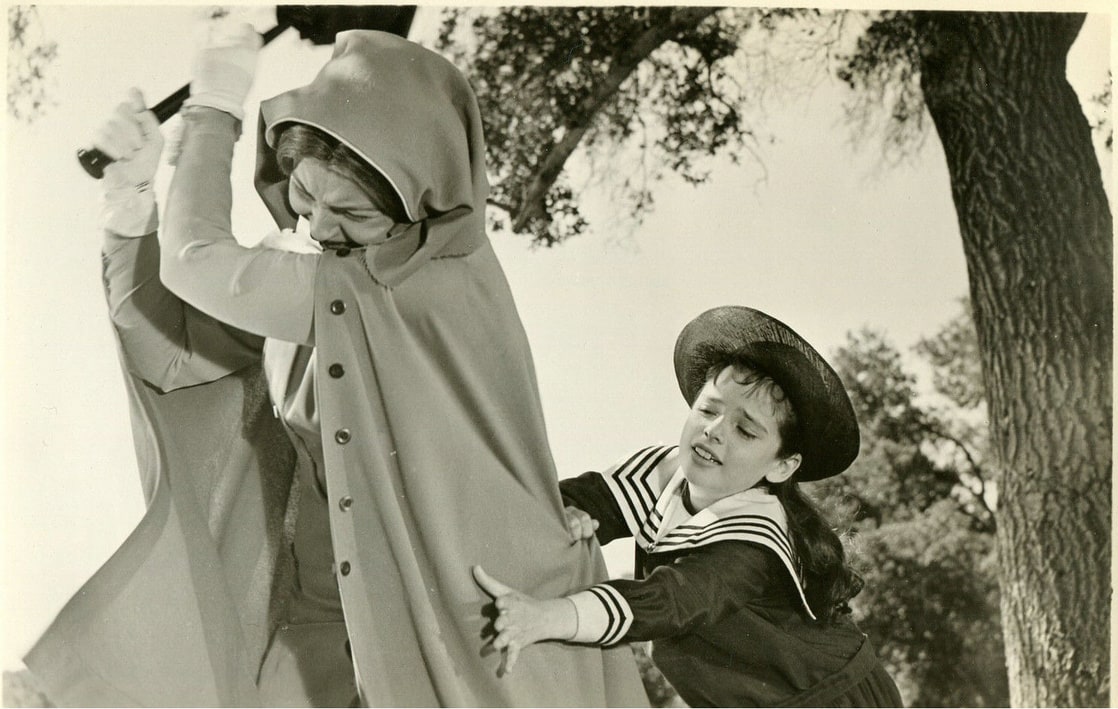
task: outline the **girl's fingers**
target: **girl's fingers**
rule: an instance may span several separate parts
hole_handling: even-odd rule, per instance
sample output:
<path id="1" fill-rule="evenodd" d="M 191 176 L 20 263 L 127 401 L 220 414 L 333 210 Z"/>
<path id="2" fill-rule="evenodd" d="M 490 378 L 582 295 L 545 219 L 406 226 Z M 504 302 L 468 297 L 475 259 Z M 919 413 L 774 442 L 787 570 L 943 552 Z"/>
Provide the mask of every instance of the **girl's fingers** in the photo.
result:
<path id="1" fill-rule="evenodd" d="M 593 535 L 593 526 L 594 522 L 589 514 L 573 506 L 567 506 L 565 509 L 565 515 L 570 535 L 573 543 L 586 539 Z"/>
<path id="2" fill-rule="evenodd" d="M 512 588 L 507 586 L 488 575 L 479 564 L 473 567 L 473 574 L 475 579 L 479 586 L 491 596 L 495 598 L 499 597 L 514 591 Z"/>
<path id="3" fill-rule="evenodd" d="M 521 650 L 519 643 L 510 643 L 508 647 L 506 658 L 505 669 L 506 674 L 511 672 L 518 659 Z"/>

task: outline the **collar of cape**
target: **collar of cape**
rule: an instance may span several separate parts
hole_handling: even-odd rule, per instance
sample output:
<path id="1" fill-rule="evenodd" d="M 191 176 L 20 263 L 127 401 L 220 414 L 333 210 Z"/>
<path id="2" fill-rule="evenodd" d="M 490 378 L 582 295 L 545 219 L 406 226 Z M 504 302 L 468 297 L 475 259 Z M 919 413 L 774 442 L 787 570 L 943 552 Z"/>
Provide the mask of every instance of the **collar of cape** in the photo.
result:
<path id="1" fill-rule="evenodd" d="M 749 489 L 721 499 L 695 514 L 686 511 L 683 498 L 685 478 L 674 454 L 678 446 L 652 446 L 641 450 L 601 474 L 623 513 L 626 523 L 640 548 L 648 553 L 680 552 L 723 541 L 740 541 L 759 545 L 774 552 L 784 565 L 793 581 L 805 610 L 811 618 L 815 618 L 806 600 L 801 572 L 787 529 L 786 515 L 782 505 L 774 495 L 758 488 Z M 672 519 L 684 520 L 669 529 L 664 521 Z"/>

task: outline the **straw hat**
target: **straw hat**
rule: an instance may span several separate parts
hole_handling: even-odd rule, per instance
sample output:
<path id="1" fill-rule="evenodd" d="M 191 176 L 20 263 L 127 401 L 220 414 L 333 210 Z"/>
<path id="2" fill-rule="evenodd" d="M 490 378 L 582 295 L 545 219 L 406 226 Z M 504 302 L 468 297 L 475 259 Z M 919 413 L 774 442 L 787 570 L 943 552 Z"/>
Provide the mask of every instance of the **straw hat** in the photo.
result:
<path id="1" fill-rule="evenodd" d="M 834 476 L 844 471 L 856 459 L 860 445 L 860 436 L 856 417 L 844 386 L 836 373 L 811 345 L 785 324 L 758 310 L 741 306 L 723 306 L 706 311 L 688 323 L 678 337 L 674 354 L 676 376 L 684 398 L 690 406 L 706 382 L 708 369 L 729 352 L 739 351 L 751 359 L 781 386 L 796 412 L 801 432 L 801 464 L 793 479 L 797 481 L 812 481 Z"/>

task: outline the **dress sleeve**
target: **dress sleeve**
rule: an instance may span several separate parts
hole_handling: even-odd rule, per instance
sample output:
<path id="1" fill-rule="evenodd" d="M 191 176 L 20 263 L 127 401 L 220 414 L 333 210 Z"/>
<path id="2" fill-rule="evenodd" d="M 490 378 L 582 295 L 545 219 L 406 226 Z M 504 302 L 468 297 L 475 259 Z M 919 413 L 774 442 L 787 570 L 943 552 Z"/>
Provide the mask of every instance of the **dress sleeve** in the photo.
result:
<path id="1" fill-rule="evenodd" d="M 603 545 L 616 539 L 633 536 L 618 505 L 601 474 L 596 472 L 587 472 L 577 477 L 561 480 L 559 484 L 564 505 L 576 507 L 588 513 L 591 517 L 600 523 L 595 535 L 599 543 Z"/>
<path id="2" fill-rule="evenodd" d="M 670 564 L 659 566 L 643 580 L 613 580 L 602 583 L 571 597 L 579 611 L 579 631 L 575 641 L 606 645 L 624 641 L 645 641 L 678 635 L 715 622 L 746 605 L 783 592 L 781 575 L 786 573 L 774 553 L 760 546 L 744 542 L 726 541 L 702 547 Z"/>
<path id="3" fill-rule="evenodd" d="M 106 231 L 102 251 L 102 277 L 111 321 L 120 342 L 124 365 L 131 373 L 163 392 L 216 380 L 259 361 L 264 339 L 224 324 L 185 304 L 162 284 L 159 277 L 159 244 L 154 234 L 138 237 L 125 237 Z"/>
<path id="4" fill-rule="evenodd" d="M 239 122 L 227 113 L 201 106 L 185 109 L 181 152 L 170 188 L 164 220 L 160 277 L 170 290 L 201 311 L 238 328 L 260 335 L 302 344 L 313 344 L 314 287 L 318 256 L 264 248 L 249 249 L 238 244 L 231 231 L 232 193 L 230 179 L 233 150 L 239 131 Z"/>

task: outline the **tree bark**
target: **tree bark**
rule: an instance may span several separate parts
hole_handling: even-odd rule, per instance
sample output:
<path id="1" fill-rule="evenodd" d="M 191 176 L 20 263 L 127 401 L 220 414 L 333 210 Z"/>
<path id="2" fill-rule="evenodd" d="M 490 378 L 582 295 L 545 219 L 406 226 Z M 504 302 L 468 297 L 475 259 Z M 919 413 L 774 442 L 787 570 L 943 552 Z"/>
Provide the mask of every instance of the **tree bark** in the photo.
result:
<path id="1" fill-rule="evenodd" d="M 990 411 L 992 440 L 1000 462 L 998 520 L 999 571 L 1011 701 L 1014 706 L 1108 706 L 1111 535 L 1112 219 L 1087 121 L 1065 75 L 1067 52 L 1082 26 L 1083 16 L 1051 13 L 917 13 L 917 30 L 923 46 L 921 81 L 924 97 L 944 147 L 965 253 Z"/>

